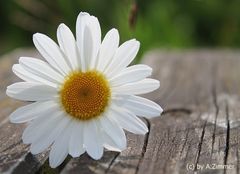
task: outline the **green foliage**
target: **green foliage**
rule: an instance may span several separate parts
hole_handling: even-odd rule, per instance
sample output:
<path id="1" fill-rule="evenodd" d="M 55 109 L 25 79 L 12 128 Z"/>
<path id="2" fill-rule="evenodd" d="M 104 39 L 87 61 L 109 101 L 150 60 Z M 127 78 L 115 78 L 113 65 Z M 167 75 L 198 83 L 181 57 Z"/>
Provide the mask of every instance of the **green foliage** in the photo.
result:
<path id="1" fill-rule="evenodd" d="M 110 29 L 114 27 L 118 29 L 121 37 L 121 42 L 133 38 L 137 38 L 141 43 L 141 48 L 140 55 L 148 49 L 157 47 L 172 48 L 207 47 L 240 47 L 240 0 L 153 0 L 149 1 L 137 0 L 111 0 L 90 0 L 86 1 L 80 0 L 57 0 L 53 1 L 43 0 L 9 0 L 7 1 L 0 1 L 0 53 L 5 52 L 17 47 L 28 46 L 32 46 L 32 34 L 38 32 L 45 33 L 56 39 L 56 29 L 59 23 L 63 22 L 69 26 L 75 33 L 75 21 L 77 16 L 80 11 L 86 11 L 98 17 L 102 27 L 103 35 Z"/>

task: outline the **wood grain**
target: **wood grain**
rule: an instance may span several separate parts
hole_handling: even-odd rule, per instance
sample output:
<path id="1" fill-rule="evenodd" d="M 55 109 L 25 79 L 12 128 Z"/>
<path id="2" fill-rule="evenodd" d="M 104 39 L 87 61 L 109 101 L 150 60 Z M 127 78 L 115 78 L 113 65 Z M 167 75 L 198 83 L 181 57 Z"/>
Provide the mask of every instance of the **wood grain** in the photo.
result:
<path id="1" fill-rule="evenodd" d="M 148 134 L 143 136 L 127 133 L 128 141 L 128 146 L 126 150 L 120 153 L 112 152 L 105 152 L 103 157 L 100 161 L 95 161 L 91 159 L 85 154 L 79 158 L 73 159 L 69 157 L 61 166 L 56 169 L 51 169 L 48 165 L 47 152 L 34 156 L 30 154 L 28 146 L 24 145 L 21 140 L 21 134 L 26 125 L 23 124 L 19 125 L 9 123 L 8 116 L 14 109 L 24 104 L 8 98 L 5 94 L 6 86 L 14 82 L 19 81 L 11 71 L 12 64 L 17 62 L 17 58 L 21 55 L 39 57 L 35 52 L 31 50 L 18 50 L 0 59 L 0 146 L 0 173 L 60 173 L 67 174 L 84 173 L 88 174 L 92 173 L 129 174 L 154 174 L 177 173 L 183 174 L 188 173 L 216 173 L 239 174 L 239 170 L 240 111 L 240 52 L 231 50 L 196 50 L 178 51 L 158 50 L 149 52 L 143 59 L 143 63 L 150 65 L 153 69 L 153 78 L 161 80 L 161 86 L 159 90 L 144 96 L 160 104 L 164 108 L 164 112 L 161 117 L 156 118 L 145 121 L 150 130 Z"/>

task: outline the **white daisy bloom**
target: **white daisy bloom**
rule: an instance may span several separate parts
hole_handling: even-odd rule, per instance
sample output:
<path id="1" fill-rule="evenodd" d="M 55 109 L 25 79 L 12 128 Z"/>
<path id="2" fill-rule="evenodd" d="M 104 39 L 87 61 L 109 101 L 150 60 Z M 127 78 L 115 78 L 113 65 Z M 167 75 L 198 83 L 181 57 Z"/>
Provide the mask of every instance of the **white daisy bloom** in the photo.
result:
<path id="1" fill-rule="evenodd" d="M 104 148 L 115 151 L 123 151 L 126 147 L 126 137 L 123 129 L 136 134 L 144 134 L 148 132 L 147 126 L 136 116 L 142 116 L 149 118 L 160 116 L 162 109 L 159 105 L 145 98 L 136 95 L 147 93 L 159 88 L 160 84 L 158 80 L 146 78 L 152 74 L 152 69 L 146 65 L 135 65 L 127 67 L 135 57 L 139 49 L 140 43 L 134 39 L 125 42 L 119 46 L 119 35 L 117 29 L 111 29 L 105 36 L 101 43 L 101 29 L 97 18 L 86 13 L 81 12 L 77 18 L 76 27 L 76 40 L 68 27 L 64 24 L 60 24 L 57 30 L 57 34 L 58 46 L 54 41 L 44 34 L 37 33 L 33 35 L 33 41 L 40 54 L 45 58 L 46 62 L 39 59 L 27 57 L 21 57 L 18 64 L 13 65 L 13 72 L 24 81 L 15 83 L 7 87 L 7 95 L 13 98 L 24 101 L 32 101 L 33 103 L 19 108 L 10 115 L 10 121 L 13 123 L 21 123 L 28 122 L 28 127 L 24 130 L 22 139 L 25 144 L 31 144 L 30 148 L 31 154 L 37 154 L 42 152 L 50 146 L 51 148 L 49 158 L 51 168 L 59 166 L 69 153 L 72 157 L 77 157 L 86 152 L 95 160 L 102 158 Z"/>

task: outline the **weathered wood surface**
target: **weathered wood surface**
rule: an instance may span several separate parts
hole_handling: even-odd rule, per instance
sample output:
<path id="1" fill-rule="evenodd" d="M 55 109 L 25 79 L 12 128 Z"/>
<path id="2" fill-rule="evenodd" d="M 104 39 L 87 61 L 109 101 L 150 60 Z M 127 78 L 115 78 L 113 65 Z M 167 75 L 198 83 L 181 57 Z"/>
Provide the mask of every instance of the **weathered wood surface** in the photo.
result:
<path id="1" fill-rule="evenodd" d="M 81 173 L 86 174 L 95 173 L 106 174 L 104 173 L 119 174 L 158 174 L 178 173 L 182 174 L 189 173 L 219 173 L 238 174 L 240 165 L 239 159 L 240 121 L 240 52 L 228 50 L 193 50 L 180 52 L 176 51 L 152 51 L 145 56 L 143 62 L 153 67 L 153 77 L 161 81 L 161 89 L 145 96 L 157 102 L 164 108 L 164 112 L 161 117 L 145 121 L 150 130 L 149 134 L 142 136 L 128 133 L 128 148 L 121 153 L 111 152 L 105 152 L 104 157 L 98 161 L 91 160 L 86 154 L 79 158 L 73 159 L 69 157 L 61 166 L 53 170 L 48 165 L 47 152 L 36 156 L 30 155 L 28 146 L 24 145 L 21 140 L 21 134 L 26 125 L 23 124 L 19 125 L 9 123 L 8 116 L 13 110 L 24 103 L 16 101 L 7 97 L 5 93 L 6 86 L 19 80 L 11 71 L 12 64 L 17 62 L 19 56 L 40 56 L 31 50 L 18 50 L 0 59 L 0 173 L 54 173 L 73 174 Z"/>

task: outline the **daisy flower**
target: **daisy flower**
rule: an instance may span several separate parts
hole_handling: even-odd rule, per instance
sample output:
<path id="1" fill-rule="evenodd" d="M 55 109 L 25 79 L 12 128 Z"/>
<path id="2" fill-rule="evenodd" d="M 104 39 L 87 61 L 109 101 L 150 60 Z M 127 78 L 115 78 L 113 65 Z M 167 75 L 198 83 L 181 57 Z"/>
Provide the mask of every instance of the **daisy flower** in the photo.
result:
<path id="1" fill-rule="evenodd" d="M 69 153 L 73 157 L 78 157 L 85 152 L 94 159 L 100 159 L 103 154 L 104 148 L 114 151 L 123 151 L 126 147 L 126 137 L 123 129 L 136 134 L 145 134 L 148 130 L 147 126 L 136 116 L 142 116 L 149 118 L 160 116 L 162 109 L 159 105 L 147 99 L 136 95 L 147 93 L 159 88 L 160 84 L 159 81 L 147 77 L 151 75 L 152 69 L 148 66 L 143 64 L 128 66 L 134 59 L 139 49 L 140 43 L 134 39 L 125 42 L 119 46 L 119 35 L 117 29 L 111 29 L 105 36 L 101 43 L 101 29 L 97 18 L 82 11 L 77 18 L 76 27 L 76 39 L 68 27 L 64 24 L 60 24 L 57 30 L 57 34 L 58 46 L 54 41 L 44 34 L 37 33 L 33 35 L 33 41 L 35 46 L 46 61 L 34 58 L 26 57 L 20 57 L 18 64 L 13 65 L 13 72 L 24 81 L 15 83 L 7 87 L 7 95 L 13 98 L 24 101 L 31 101 L 32 103 L 17 109 L 10 116 L 11 123 L 21 123 L 28 122 L 28 126 L 23 133 L 22 139 L 24 144 L 30 144 L 30 150 L 32 154 L 37 154 L 42 152 L 51 146 L 49 157 L 50 166 L 54 168 L 61 164 Z"/>

